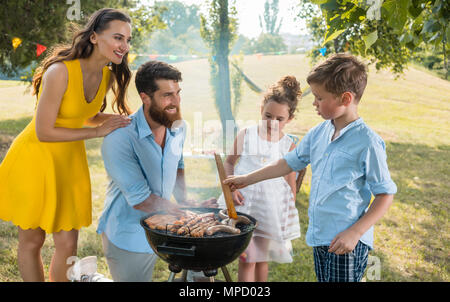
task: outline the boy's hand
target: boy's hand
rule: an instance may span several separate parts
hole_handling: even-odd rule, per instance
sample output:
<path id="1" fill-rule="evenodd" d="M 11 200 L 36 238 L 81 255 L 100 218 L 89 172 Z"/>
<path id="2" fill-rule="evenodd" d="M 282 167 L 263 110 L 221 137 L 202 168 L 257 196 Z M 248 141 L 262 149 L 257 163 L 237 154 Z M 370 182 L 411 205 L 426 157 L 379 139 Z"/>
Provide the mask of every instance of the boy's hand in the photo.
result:
<path id="1" fill-rule="evenodd" d="M 239 206 L 244 204 L 244 198 L 240 191 L 238 190 L 236 190 L 232 192 L 233 200 L 235 205 L 239 205 Z"/>
<path id="2" fill-rule="evenodd" d="M 338 234 L 332 241 L 329 247 L 329 248 L 328 252 L 333 253 L 340 255 L 349 253 L 354 250 L 354 249 L 358 242 L 360 238 L 360 234 L 356 232 L 350 228 L 349 228 Z"/>
<path id="3" fill-rule="evenodd" d="M 244 176 L 246 175 L 235 176 L 233 175 L 228 177 L 222 182 L 225 184 L 229 185 L 232 192 L 233 192 L 238 189 L 243 188 L 249 185 L 248 177 Z"/>

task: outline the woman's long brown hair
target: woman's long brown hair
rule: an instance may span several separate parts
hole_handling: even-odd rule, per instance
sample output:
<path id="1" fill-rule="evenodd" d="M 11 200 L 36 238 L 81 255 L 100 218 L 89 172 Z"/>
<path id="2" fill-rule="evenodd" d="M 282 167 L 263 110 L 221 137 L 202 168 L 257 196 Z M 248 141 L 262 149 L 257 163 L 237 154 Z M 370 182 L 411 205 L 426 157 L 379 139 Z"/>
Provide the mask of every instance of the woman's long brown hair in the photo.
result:
<path id="1" fill-rule="evenodd" d="M 55 46 L 48 56 L 45 58 L 37 69 L 32 82 L 34 95 L 38 96 L 43 74 L 53 63 L 64 61 L 90 57 L 95 46 L 89 41 L 91 36 L 94 32 L 99 33 L 108 28 L 108 23 L 114 20 L 119 20 L 125 22 L 131 23 L 131 19 L 124 13 L 118 10 L 110 8 L 104 8 L 93 13 L 84 28 L 75 33 L 71 45 L 59 45 Z M 131 112 L 127 104 L 126 97 L 126 90 L 129 84 L 131 77 L 131 72 L 128 66 L 128 52 L 119 65 L 112 63 L 111 70 L 115 77 L 115 82 L 112 87 L 115 97 L 113 104 L 113 111 L 115 106 L 120 114 L 124 114 L 129 115 Z M 106 95 L 100 110 L 102 113 L 106 108 Z"/>

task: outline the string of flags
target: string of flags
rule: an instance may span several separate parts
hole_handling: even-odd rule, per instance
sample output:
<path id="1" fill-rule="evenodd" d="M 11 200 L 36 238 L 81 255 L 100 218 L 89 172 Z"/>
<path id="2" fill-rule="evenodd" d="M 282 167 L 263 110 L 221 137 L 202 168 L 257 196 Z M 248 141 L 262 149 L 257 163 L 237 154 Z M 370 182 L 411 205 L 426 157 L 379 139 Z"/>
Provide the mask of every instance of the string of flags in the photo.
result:
<path id="1" fill-rule="evenodd" d="M 160 57 L 167 58 L 172 61 L 176 61 L 180 58 L 185 58 L 196 59 L 207 58 L 206 54 L 205 56 L 194 55 L 183 55 L 161 54 L 146 54 L 128 53 L 128 63 L 133 63 L 137 57 L 147 57 L 151 59 L 151 60 L 155 60 Z M 39 43 L 33 42 L 28 42 L 36 45 L 36 57 L 39 57 L 47 48 L 46 46 Z M 23 40 L 18 37 L 12 37 L 11 41 L 14 51 L 21 45 L 23 44 Z M 259 60 L 264 55 L 281 55 L 287 53 L 284 51 L 278 51 L 280 52 L 258 53 L 254 54 Z M 212 60 L 216 62 L 216 56 L 212 56 Z"/>
<path id="2" fill-rule="evenodd" d="M 39 57 L 47 48 L 47 47 L 41 44 L 32 42 L 36 45 L 36 57 Z M 22 43 L 23 42 L 21 38 L 17 37 L 13 37 L 12 40 L 12 45 L 15 52 L 16 50 Z"/>
<path id="3" fill-rule="evenodd" d="M 156 60 L 159 57 L 165 57 L 173 61 L 177 60 L 180 58 L 191 58 L 193 59 L 204 58 L 207 56 L 189 55 L 180 55 L 160 54 L 143 54 L 129 53 L 128 56 L 128 63 L 132 64 L 134 60 L 138 57 L 148 57 L 152 60 Z"/>
<path id="4" fill-rule="evenodd" d="M 183 58 L 200 59 L 209 57 L 205 55 L 204 56 L 194 55 L 182 55 L 160 54 L 143 54 L 129 53 L 128 56 L 128 63 L 131 64 L 138 57 L 147 57 L 151 59 L 151 60 L 155 60 L 159 57 L 162 57 L 167 58 L 172 61 L 178 60 L 179 58 Z M 285 51 L 280 51 L 278 52 L 259 53 L 253 54 L 259 59 L 261 59 L 263 55 L 280 55 L 288 53 Z M 212 56 L 212 60 L 216 62 L 216 56 Z M 234 57 L 238 55 L 235 55 L 231 57 Z"/>

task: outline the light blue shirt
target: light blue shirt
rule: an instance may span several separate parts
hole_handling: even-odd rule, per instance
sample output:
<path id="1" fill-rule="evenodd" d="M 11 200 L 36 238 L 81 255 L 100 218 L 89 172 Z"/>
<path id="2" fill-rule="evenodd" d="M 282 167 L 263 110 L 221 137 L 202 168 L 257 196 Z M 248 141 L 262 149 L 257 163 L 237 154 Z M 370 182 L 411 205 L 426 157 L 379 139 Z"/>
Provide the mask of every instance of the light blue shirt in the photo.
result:
<path id="1" fill-rule="evenodd" d="M 310 130 L 301 141 L 298 146 L 284 157 L 290 167 L 294 170 L 298 171 L 311 164 L 312 177 L 308 212 L 309 220 L 306 241 L 309 246 L 328 246 L 337 234 L 348 228 L 358 220 L 368 209 L 372 195 L 383 194 L 395 194 L 397 190 L 395 183 L 391 179 L 386 160 L 385 142 L 359 118 L 342 129 L 338 137 L 330 141 L 336 129 L 330 120 L 325 121 Z M 373 226 L 359 239 L 373 249 Z"/>
<path id="2" fill-rule="evenodd" d="M 153 252 L 146 239 L 144 230 L 140 224 L 140 219 L 148 213 L 133 208 L 133 206 L 140 204 L 152 194 L 165 198 L 170 200 L 176 181 L 177 169 L 184 169 L 184 164 L 182 152 L 185 135 L 185 126 L 173 130 L 167 129 L 164 150 L 157 144 L 143 113 L 143 106 L 138 111 L 131 115 L 132 121 L 127 127 L 117 129 L 105 137 L 101 149 L 104 165 L 110 181 L 108 185 L 104 209 L 100 218 L 97 233 L 105 233 L 107 237 L 113 244 L 122 249 L 134 252 L 147 253 Z"/>

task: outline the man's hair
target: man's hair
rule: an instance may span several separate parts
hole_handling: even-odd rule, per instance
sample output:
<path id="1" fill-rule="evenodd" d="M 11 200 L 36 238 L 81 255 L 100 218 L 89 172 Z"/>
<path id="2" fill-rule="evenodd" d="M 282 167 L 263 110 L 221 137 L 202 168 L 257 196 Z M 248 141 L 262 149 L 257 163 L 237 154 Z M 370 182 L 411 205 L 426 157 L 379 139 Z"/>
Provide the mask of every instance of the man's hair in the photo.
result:
<path id="1" fill-rule="evenodd" d="M 173 80 L 177 82 L 182 81 L 181 72 L 175 67 L 164 62 L 156 61 L 148 61 L 139 67 L 135 77 L 135 83 L 138 93 L 143 92 L 152 97 L 154 93 L 159 89 L 158 85 L 156 84 L 156 80 L 163 79 L 169 80 Z"/>
<path id="2" fill-rule="evenodd" d="M 314 67 L 307 77 L 308 84 L 315 83 L 315 84 L 324 85 L 324 88 L 329 92 L 337 95 L 348 91 L 354 93 L 356 102 L 359 102 L 365 89 L 367 82 L 367 75 L 366 66 L 358 60 L 355 56 L 343 53 L 339 53 L 332 56 L 323 62 Z"/>

